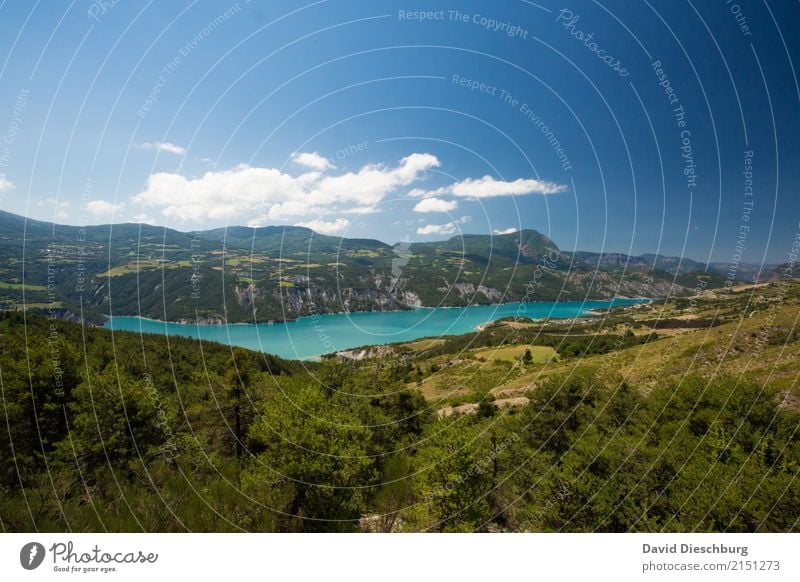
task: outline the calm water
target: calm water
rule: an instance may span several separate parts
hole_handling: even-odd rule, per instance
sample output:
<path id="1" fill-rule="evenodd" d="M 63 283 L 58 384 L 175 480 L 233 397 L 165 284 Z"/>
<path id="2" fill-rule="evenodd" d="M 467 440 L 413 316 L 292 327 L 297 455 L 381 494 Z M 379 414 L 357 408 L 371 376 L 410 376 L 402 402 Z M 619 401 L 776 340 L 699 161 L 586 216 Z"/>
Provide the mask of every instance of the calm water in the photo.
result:
<path id="1" fill-rule="evenodd" d="M 377 312 L 320 315 L 300 318 L 294 322 L 271 324 L 204 325 L 169 323 L 137 317 L 112 317 L 104 327 L 116 330 L 184 336 L 262 351 L 293 359 L 306 359 L 335 351 L 367 345 L 409 341 L 430 336 L 465 334 L 474 331 L 479 326 L 504 317 L 521 315 L 532 318 L 569 318 L 585 314 L 594 309 L 636 303 L 637 300 L 618 299 L 611 301 L 516 303 L 458 308 L 421 308 L 409 311 Z"/>

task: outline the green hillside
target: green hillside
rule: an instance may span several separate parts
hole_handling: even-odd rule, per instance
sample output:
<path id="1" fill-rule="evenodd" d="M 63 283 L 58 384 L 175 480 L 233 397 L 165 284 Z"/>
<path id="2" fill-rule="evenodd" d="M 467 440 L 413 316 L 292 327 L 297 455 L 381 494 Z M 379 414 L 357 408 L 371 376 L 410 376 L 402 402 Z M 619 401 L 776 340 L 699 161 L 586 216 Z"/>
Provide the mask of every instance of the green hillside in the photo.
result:
<path id="1" fill-rule="evenodd" d="M 495 236 L 467 235 L 437 242 L 390 245 L 374 240 L 350 239 L 321 235 L 307 228 L 286 226 L 236 227 L 186 233 L 142 224 L 124 224 L 86 227 L 55 225 L 0 212 L 0 310 L 43 309 L 69 319 L 101 322 L 107 315 L 136 315 L 173 321 L 247 322 L 290 319 L 315 313 L 404 309 L 416 306 L 457 306 L 526 300 L 604 299 L 619 296 L 653 297 L 682 296 L 694 292 L 700 276 L 708 287 L 722 286 L 726 280 L 719 275 L 703 272 L 700 264 L 691 263 L 699 270 L 676 275 L 656 268 L 646 258 L 562 252 L 552 240 L 533 230 Z"/>
<path id="2" fill-rule="evenodd" d="M 0 522 L 3 531 L 161 531 L 577 531 L 797 532 L 800 491 L 795 485 L 800 471 L 800 392 L 797 385 L 800 357 L 800 284 L 787 280 L 773 285 L 695 299 L 611 309 L 603 319 L 533 322 L 520 317 L 495 323 L 477 334 L 371 348 L 367 359 L 353 360 L 345 353 L 318 363 L 287 362 L 268 355 L 185 339 L 110 332 L 23 313 L 0 313 L 0 373 L 6 429 L 0 432 Z"/>

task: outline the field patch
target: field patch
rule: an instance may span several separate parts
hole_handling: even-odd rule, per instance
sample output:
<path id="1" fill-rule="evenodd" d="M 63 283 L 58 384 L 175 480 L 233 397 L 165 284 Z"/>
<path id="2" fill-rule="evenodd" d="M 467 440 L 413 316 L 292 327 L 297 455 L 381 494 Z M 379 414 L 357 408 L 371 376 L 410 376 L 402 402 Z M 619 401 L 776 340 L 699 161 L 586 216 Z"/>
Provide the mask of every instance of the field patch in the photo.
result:
<path id="1" fill-rule="evenodd" d="M 423 339 L 408 343 L 402 345 L 403 346 L 416 352 L 420 352 L 431 348 L 437 345 L 444 343 L 445 339 Z"/>
<path id="2" fill-rule="evenodd" d="M 546 346 L 526 345 L 519 345 L 504 347 L 484 349 L 473 353 L 473 357 L 489 360 L 498 360 L 512 362 L 520 361 L 526 350 L 530 350 L 532 358 L 532 363 L 542 364 L 558 359 L 558 354 L 552 347 Z"/>
<path id="3" fill-rule="evenodd" d="M 48 287 L 44 286 L 18 283 L 12 283 L 0 282 L 0 289 L 20 290 L 33 291 L 46 291 Z"/>

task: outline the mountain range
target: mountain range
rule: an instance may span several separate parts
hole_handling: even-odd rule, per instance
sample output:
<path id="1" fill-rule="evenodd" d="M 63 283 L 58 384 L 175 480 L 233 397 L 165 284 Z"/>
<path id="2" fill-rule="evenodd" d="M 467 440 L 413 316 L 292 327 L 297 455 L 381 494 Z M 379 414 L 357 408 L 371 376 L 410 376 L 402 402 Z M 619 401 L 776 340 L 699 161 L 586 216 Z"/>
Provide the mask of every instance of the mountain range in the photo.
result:
<path id="1" fill-rule="evenodd" d="M 444 241 L 389 244 L 371 239 L 350 239 L 319 234 L 308 228 L 291 226 L 233 227 L 187 232 L 145 224 L 121 224 L 80 227 L 39 221 L 0 211 L 0 309 L 42 309 L 55 317 L 100 322 L 108 315 L 134 315 L 171 321 L 242 322 L 291 320 L 300 316 L 334 312 L 392 310 L 426 306 L 456 306 L 515 301 L 604 299 L 616 296 L 639 297 L 689 296 L 697 290 L 724 286 L 729 266 L 660 255 L 629 256 L 621 253 L 563 252 L 550 238 L 532 229 L 501 235 L 461 235 Z M 737 277 L 750 281 L 757 276 L 758 268 L 743 266 Z"/>

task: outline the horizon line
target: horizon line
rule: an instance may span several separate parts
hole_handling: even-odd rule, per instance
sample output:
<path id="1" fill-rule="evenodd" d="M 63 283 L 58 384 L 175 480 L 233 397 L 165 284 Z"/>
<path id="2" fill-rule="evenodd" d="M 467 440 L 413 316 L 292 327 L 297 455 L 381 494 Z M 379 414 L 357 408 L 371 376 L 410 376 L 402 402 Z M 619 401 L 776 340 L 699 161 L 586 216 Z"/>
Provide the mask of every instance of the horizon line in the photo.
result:
<path id="1" fill-rule="evenodd" d="M 612 255 L 622 255 L 632 258 L 642 258 L 646 255 L 657 257 L 691 261 L 707 267 L 712 264 L 726 264 L 730 261 L 714 261 L 706 262 L 685 256 L 648 252 L 637 254 L 630 254 L 626 251 L 610 250 L 564 250 L 555 242 L 551 236 L 533 228 L 523 228 L 507 233 L 472 233 L 462 232 L 448 238 L 428 240 L 388 242 L 377 238 L 365 237 L 347 237 L 342 235 L 321 233 L 309 227 L 286 224 L 276 224 L 257 226 L 250 226 L 237 224 L 199 229 L 182 230 L 176 227 L 145 222 L 110 222 L 94 224 L 74 224 L 38 219 L 0 209 L 0 214 L 7 214 L 28 221 L 46 224 L 54 227 L 61 226 L 76 228 L 91 228 L 110 227 L 127 225 L 140 227 L 145 226 L 178 232 L 183 234 L 204 233 L 222 229 L 237 228 L 245 228 L 255 230 L 267 228 L 289 228 L 309 231 L 318 236 L 323 236 L 345 240 L 364 240 L 375 241 L 393 247 L 405 242 L 415 244 L 431 244 L 439 242 L 445 242 L 465 236 L 487 236 L 493 238 L 498 238 L 511 236 L 524 232 L 534 232 L 547 238 L 555 244 L 557 249 L 561 252 L 573 254 L 578 253 L 590 253 L 603 256 Z M 762 268 L 778 266 L 786 262 L 766 262 L 762 263 L 745 261 L 738 263 Z"/>

